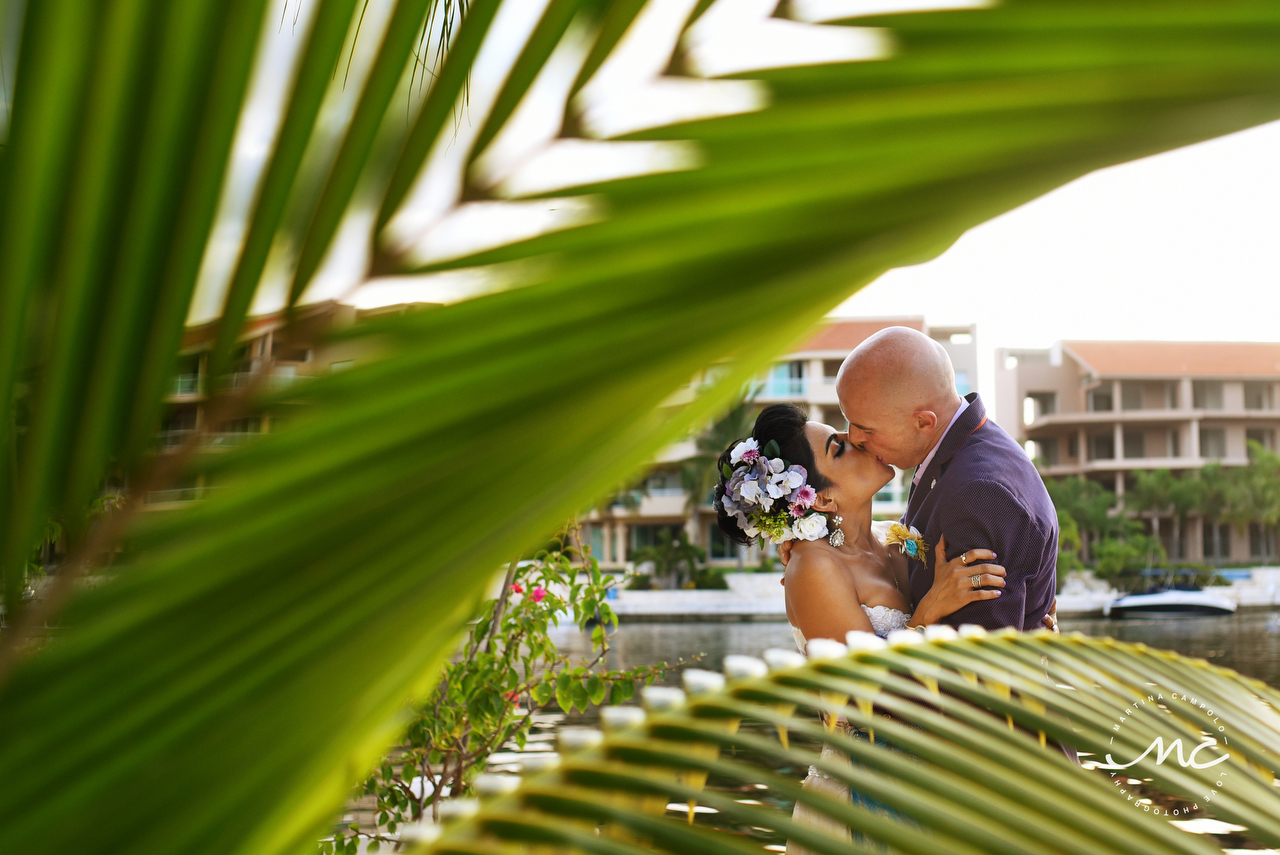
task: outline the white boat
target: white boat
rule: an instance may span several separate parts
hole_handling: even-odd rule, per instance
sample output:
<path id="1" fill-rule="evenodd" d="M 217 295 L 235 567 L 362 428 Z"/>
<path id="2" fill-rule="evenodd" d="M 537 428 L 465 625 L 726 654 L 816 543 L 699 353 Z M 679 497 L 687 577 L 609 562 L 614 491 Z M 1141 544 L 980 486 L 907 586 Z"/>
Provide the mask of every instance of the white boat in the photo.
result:
<path id="1" fill-rule="evenodd" d="M 1236 611 L 1237 603 L 1222 594 L 1189 586 L 1181 586 L 1154 590 L 1125 596 L 1104 605 L 1103 612 L 1105 616 L 1123 618 L 1167 618 L 1171 617 L 1229 615 Z"/>

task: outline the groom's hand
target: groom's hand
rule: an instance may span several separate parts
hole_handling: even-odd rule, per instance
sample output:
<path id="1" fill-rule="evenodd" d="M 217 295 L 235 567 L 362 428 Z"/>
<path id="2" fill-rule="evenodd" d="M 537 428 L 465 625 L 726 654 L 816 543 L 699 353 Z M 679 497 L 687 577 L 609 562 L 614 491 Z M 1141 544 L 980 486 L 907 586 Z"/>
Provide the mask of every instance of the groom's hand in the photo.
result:
<path id="1" fill-rule="evenodd" d="M 1043 626 L 1055 634 L 1060 634 L 1057 618 L 1056 607 L 1056 596 L 1052 603 L 1048 614 L 1042 619 Z"/>
<path id="2" fill-rule="evenodd" d="M 785 568 L 789 560 L 792 548 L 792 541 L 787 541 L 777 545 L 778 557 Z"/>

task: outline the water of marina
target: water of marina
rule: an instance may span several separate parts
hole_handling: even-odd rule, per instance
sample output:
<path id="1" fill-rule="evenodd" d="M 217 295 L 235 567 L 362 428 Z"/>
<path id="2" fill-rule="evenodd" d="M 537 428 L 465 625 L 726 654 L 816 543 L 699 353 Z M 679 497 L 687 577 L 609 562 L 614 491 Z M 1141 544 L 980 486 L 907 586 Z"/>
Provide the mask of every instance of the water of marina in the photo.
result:
<path id="1" fill-rule="evenodd" d="M 1280 687 L 1280 610 L 1249 610 L 1225 617 L 1184 617 L 1165 619 L 1064 618 L 1061 623 L 1062 632 L 1078 631 L 1094 637 L 1108 636 L 1128 642 L 1139 642 L 1204 659 Z M 789 627 L 785 622 L 704 622 L 648 623 L 631 622 L 621 624 L 611 638 L 610 666 L 617 668 L 677 661 L 699 655 L 702 667 L 719 671 L 724 656 L 731 653 L 757 655 L 771 647 L 795 648 Z M 584 653 L 590 637 L 573 632 L 561 632 L 557 640 L 561 647 L 572 653 Z"/>

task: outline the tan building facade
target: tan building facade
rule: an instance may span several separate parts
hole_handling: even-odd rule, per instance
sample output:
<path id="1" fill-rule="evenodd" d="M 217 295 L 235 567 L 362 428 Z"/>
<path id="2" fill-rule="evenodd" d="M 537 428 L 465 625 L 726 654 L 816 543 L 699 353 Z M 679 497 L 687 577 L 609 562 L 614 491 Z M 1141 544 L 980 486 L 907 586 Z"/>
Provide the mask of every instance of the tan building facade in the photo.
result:
<path id="1" fill-rule="evenodd" d="M 1135 471 L 1165 468 L 1184 475 L 1215 461 L 1227 467 L 1247 464 L 1249 439 L 1274 450 L 1280 430 L 1280 343 L 1125 342 L 1062 341 L 1045 350 L 1003 349 L 996 350 L 997 419 L 1003 428 L 1026 446 L 1046 477 L 1082 476 L 1100 481 L 1121 499 L 1133 487 Z M 1165 520 L 1161 529 L 1170 557 L 1222 563 L 1273 558 L 1274 538 L 1268 531 L 1230 531 L 1221 555 L 1213 555 L 1212 537 L 1206 537 L 1204 521 L 1186 527 L 1181 544 L 1172 543 L 1172 521 Z"/>
<path id="2" fill-rule="evenodd" d="M 726 539 L 719 530 L 709 496 L 692 508 L 681 485 L 679 461 L 691 456 L 695 450 L 692 440 L 667 448 L 643 487 L 632 499 L 636 507 L 616 506 L 595 511 L 584 521 L 585 533 L 603 567 L 629 566 L 632 550 L 654 543 L 663 528 L 679 534 L 706 550 L 710 564 L 725 566 L 757 566 L 766 555 L 775 555 L 773 548 L 742 548 Z M 875 332 L 893 326 L 909 327 L 929 335 L 945 347 L 955 367 L 958 391 L 966 395 L 977 383 L 976 327 L 929 327 L 922 317 L 900 318 L 832 320 L 822 326 L 810 340 L 778 360 L 756 384 L 753 400 L 760 408 L 775 403 L 791 402 L 805 408 L 812 418 L 844 430 L 847 426 L 836 395 L 835 379 L 839 366 L 851 350 Z M 878 518 L 899 518 L 905 507 L 907 479 L 901 474 L 877 496 L 872 509 Z"/>

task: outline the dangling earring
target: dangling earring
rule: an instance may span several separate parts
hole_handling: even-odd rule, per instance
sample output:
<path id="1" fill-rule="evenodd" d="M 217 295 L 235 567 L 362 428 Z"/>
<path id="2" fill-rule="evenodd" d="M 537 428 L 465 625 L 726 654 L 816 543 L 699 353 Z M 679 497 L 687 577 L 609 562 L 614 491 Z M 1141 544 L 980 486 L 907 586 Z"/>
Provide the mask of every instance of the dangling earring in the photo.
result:
<path id="1" fill-rule="evenodd" d="M 837 514 L 831 516 L 831 521 L 833 528 L 829 535 L 828 540 L 831 546 L 839 548 L 845 541 L 845 535 L 840 527 L 844 519 Z"/>

